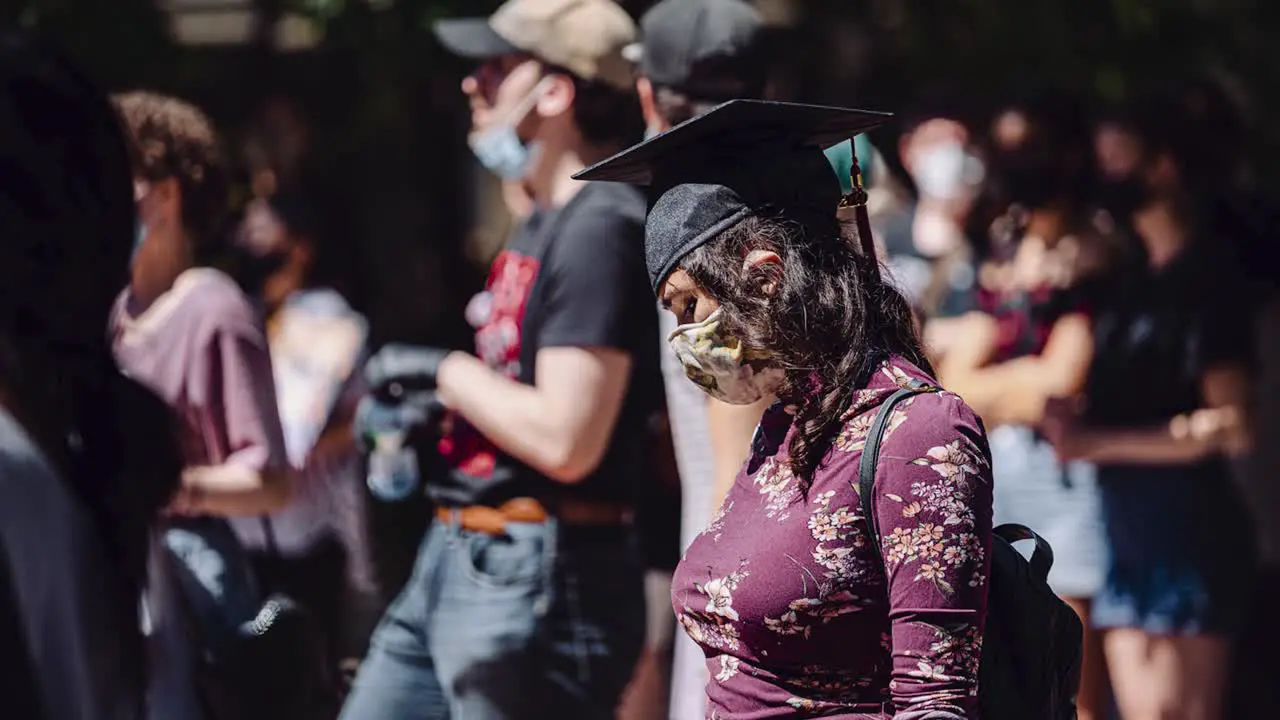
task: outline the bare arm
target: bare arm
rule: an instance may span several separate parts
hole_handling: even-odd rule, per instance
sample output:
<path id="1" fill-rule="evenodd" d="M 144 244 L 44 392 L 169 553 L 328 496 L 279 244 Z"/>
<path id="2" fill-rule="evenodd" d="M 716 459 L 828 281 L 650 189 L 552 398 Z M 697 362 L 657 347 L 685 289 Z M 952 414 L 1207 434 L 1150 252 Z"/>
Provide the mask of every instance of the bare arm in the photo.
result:
<path id="1" fill-rule="evenodd" d="M 951 340 L 946 353 L 942 354 L 937 368 L 939 382 L 949 390 L 961 396 L 972 407 L 982 415 L 987 413 L 975 401 L 981 393 L 974 391 L 975 386 L 982 390 L 975 378 L 980 369 L 987 365 L 996 350 L 997 324 L 992 316 L 979 312 L 971 312 L 959 318 L 948 319 Z"/>
<path id="2" fill-rule="evenodd" d="M 1055 322 L 1045 347 L 1039 355 L 1021 357 L 1007 362 L 984 366 L 994 349 L 996 328 L 994 320 L 985 314 L 972 319 L 964 338 L 945 359 L 939 373 L 941 384 L 960 395 L 991 426 L 1006 424 L 1037 424 L 1043 418 L 1046 403 L 1050 398 L 1070 396 L 1080 392 L 1085 383 L 1093 347 L 1090 325 L 1086 315 L 1074 313 L 1060 318 Z"/>
<path id="3" fill-rule="evenodd" d="M 716 513 L 749 455 L 752 438 L 762 415 L 772 402 L 771 397 L 749 405 L 732 405 L 707 397 L 707 420 L 712 453 L 714 472 L 713 494 L 711 512 Z"/>
<path id="4" fill-rule="evenodd" d="M 290 499 L 294 472 L 289 469 L 257 470 L 247 466 L 227 463 L 222 465 L 193 467 L 183 471 L 183 489 L 175 500 L 172 510 L 182 514 L 204 514 L 224 516 L 240 516 L 272 513 L 285 507 Z"/>
<path id="5" fill-rule="evenodd" d="M 983 315 L 979 313 L 968 313 L 964 315 L 950 317 L 934 318 L 924 321 L 919 318 L 917 310 L 915 321 L 917 332 L 921 338 L 931 362 L 938 368 L 945 361 L 948 355 L 957 345 L 965 343 L 968 339 L 967 333 L 971 331 L 971 315 Z"/>
<path id="6" fill-rule="evenodd" d="M 473 356 L 457 352 L 449 354 L 441 364 L 437 378 L 440 400 L 465 418 L 499 448 L 551 478 L 567 484 L 577 483 L 594 471 L 604 457 L 624 399 L 632 363 L 630 356 L 620 350 L 597 348 L 551 347 L 538 350 L 535 384 L 531 386 L 504 377 Z"/>
<path id="7" fill-rule="evenodd" d="M 1054 413 L 1046 419 L 1047 432 L 1063 457 L 1112 464 L 1178 465 L 1194 463 L 1215 454 L 1238 456 L 1251 448 L 1251 431 L 1248 420 L 1248 382 L 1244 368 L 1231 363 L 1209 368 L 1201 378 L 1201 387 L 1206 407 L 1173 418 L 1160 425 L 1142 428 L 1075 428 L 1065 413 Z"/>

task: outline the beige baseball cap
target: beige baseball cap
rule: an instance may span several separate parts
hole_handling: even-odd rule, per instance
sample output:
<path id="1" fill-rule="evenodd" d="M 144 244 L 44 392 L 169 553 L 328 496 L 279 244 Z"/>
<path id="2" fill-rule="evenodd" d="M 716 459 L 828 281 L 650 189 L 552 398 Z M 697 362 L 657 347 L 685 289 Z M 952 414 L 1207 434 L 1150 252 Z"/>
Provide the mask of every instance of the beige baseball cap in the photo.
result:
<path id="1" fill-rule="evenodd" d="M 634 87 L 634 64 L 624 57 L 624 50 L 636 41 L 637 33 L 633 19 L 613 0 L 508 0 L 489 18 L 450 19 L 438 21 L 434 27 L 435 33 L 443 45 L 456 55 L 474 59 L 485 59 L 511 53 L 527 53 L 545 62 L 568 70 L 584 79 L 598 81 L 625 91 Z"/>

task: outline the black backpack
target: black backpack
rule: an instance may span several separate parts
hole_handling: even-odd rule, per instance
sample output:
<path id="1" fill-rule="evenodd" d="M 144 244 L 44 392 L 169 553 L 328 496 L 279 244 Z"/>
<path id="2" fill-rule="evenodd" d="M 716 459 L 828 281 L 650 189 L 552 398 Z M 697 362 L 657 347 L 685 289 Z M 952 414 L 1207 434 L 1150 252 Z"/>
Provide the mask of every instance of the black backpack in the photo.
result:
<path id="1" fill-rule="evenodd" d="M 1007 523 L 993 529 L 987 615 L 979 675 L 979 701 L 983 720 L 1075 720 L 1082 656 L 1083 627 L 1079 618 L 1050 588 L 1046 580 L 1054 558 L 1050 545 L 1026 526 Z M 911 387 L 898 390 L 882 404 L 869 431 L 859 466 L 860 499 L 874 547 L 881 552 L 872 499 L 879 449 L 892 409 L 903 398 L 937 389 L 915 381 Z M 1035 541 L 1035 550 L 1028 561 L 1011 544 L 1023 540 Z"/>

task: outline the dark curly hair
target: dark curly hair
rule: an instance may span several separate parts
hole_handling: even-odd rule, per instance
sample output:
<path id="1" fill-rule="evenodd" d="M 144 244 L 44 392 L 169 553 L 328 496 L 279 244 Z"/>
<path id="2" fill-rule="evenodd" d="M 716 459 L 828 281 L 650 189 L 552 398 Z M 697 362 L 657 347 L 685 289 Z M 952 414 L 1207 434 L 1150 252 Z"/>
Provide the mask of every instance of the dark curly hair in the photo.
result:
<path id="1" fill-rule="evenodd" d="M 680 265 L 698 285 L 720 302 L 724 309 L 726 328 L 749 346 L 769 349 L 786 372 L 779 398 L 796 409 L 796 429 L 789 446 L 791 469 L 806 490 L 828 454 L 859 388 L 864 387 L 879 364 L 892 355 L 902 356 L 928 372 L 933 372 L 915 331 L 910 308 L 904 297 L 882 278 L 876 258 L 862 254 L 856 233 L 837 222 L 833 208 L 830 226 L 819 228 L 763 213 L 751 215 L 685 257 Z M 781 258 L 781 271 L 774 277 L 772 268 L 757 266 L 744 278 L 743 261 L 754 250 L 773 251 Z M 775 291 L 767 296 L 755 291 L 766 282 L 775 282 Z"/>
<path id="2" fill-rule="evenodd" d="M 183 226 L 193 239 L 198 264 L 205 264 L 218 252 L 230 212 L 230 179 L 222 149 L 212 123 L 202 111 L 185 101 L 155 93 L 138 91 L 117 95 L 113 99 L 127 131 L 135 173 L 153 183 L 175 177 L 181 192 Z"/>

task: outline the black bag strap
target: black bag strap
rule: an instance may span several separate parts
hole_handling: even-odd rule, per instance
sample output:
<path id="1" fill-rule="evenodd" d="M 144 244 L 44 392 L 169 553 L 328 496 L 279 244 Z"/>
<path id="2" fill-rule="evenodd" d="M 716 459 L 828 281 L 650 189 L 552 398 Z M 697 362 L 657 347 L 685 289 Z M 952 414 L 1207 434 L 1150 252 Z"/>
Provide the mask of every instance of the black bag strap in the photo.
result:
<path id="1" fill-rule="evenodd" d="M 859 488 L 860 504 L 869 529 L 870 540 L 878 555 L 882 554 L 873 501 L 874 484 L 880 446 L 894 407 L 905 398 L 927 392 L 933 392 L 938 389 L 913 379 L 908 387 L 899 389 L 882 403 L 864 441 L 864 448 L 859 464 Z M 1001 539 L 1011 545 L 1016 542 L 1030 540 L 1036 545 L 1028 562 L 1036 579 L 1046 580 L 1054 560 L 1054 554 L 1049 543 L 1032 530 L 1024 525 L 1009 523 L 993 528 L 993 536 Z"/>
<path id="2" fill-rule="evenodd" d="M 875 518 L 873 498 L 874 484 L 880 446 L 894 407 L 905 398 L 927 392 L 933 392 L 937 389 L 920 381 L 912 380 L 909 387 L 901 388 L 888 397 L 881 405 L 865 439 L 863 451 L 859 464 L 859 494 L 861 507 L 868 526 L 871 542 L 877 553 L 882 555 L 879 539 L 879 534 Z"/>

